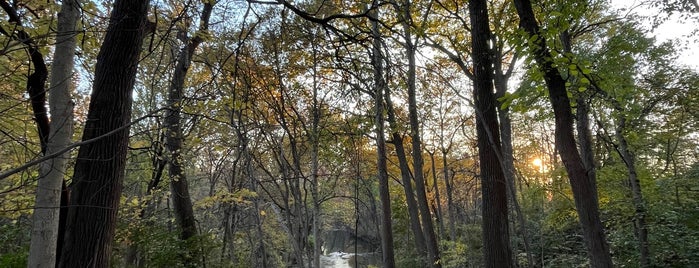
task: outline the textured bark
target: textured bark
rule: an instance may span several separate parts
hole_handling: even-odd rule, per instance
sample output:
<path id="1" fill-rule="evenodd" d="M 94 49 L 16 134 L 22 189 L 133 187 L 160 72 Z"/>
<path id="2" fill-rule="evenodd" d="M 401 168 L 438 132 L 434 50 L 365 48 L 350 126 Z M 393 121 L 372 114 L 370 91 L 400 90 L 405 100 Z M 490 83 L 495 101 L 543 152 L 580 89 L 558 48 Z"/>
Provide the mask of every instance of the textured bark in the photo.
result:
<path id="1" fill-rule="evenodd" d="M 596 167 L 594 159 L 593 145 L 588 114 L 589 116 L 589 106 L 583 95 L 576 97 L 576 129 L 578 136 L 578 141 L 580 149 L 580 155 L 588 177 L 592 185 L 596 187 Z M 595 200 L 598 200 L 597 188 L 593 186 L 593 195 Z"/>
<path id="2" fill-rule="evenodd" d="M 186 77 L 191 64 L 192 58 L 196 49 L 203 41 L 199 34 L 192 38 L 185 38 L 186 43 L 180 50 L 177 60 L 173 76 L 169 86 L 167 103 L 169 108 L 166 110 L 164 126 L 166 135 L 165 146 L 169 152 L 168 157 L 168 171 L 170 178 L 170 183 L 172 194 L 172 198 L 176 219 L 180 229 L 180 239 L 184 241 L 188 240 L 197 234 L 196 223 L 185 170 L 182 162 L 183 140 L 183 134 L 181 124 L 181 110 L 183 105 L 182 101 L 184 96 L 183 90 Z M 207 31 L 212 8 L 212 1 L 206 1 L 203 7 L 202 14 L 200 19 L 201 23 L 199 29 L 200 34 Z M 195 265 L 195 258 L 197 254 L 196 246 L 190 245 L 185 248 L 186 253 L 183 256 L 183 261 L 187 266 Z"/>
<path id="3" fill-rule="evenodd" d="M 580 222 L 583 228 L 583 233 L 592 267 L 613 267 L 608 245 L 606 243 L 604 230 L 599 214 L 598 201 L 594 197 L 596 185 L 592 185 L 579 153 L 573 132 L 573 117 L 564 80 L 559 72 L 552 64 L 552 57 L 544 39 L 539 34 L 539 27 L 537 23 L 529 0 L 515 0 L 515 4 L 520 20 L 520 27 L 526 31 L 532 41 L 531 50 L 540 70 L 543 74 L 548 89 L 550 101 L 554 110 L 555 122 L 555 143 L 569 177 Z"/>
<path id="4" fill-rule="evenodd" d="M 122 130 L 80 147 L 74 173 L 71 197 L 71 206 L 68 213 L 65 242 L 59 267 L 109 267 L 112 246 L 125 169 L 129 132 L 128 124 L 131 116 L 132 94 L 147 17 L 148 1 L 138 0 L 117 0 L 114 5 L 106 35 L 98 55 L 92 94 L 82 140 L 88 140 L 118 129 Z"/>
<path id="5" fill-rule="evenodd" d="M 72 89 L 73 60 L 76 45 L 75 30 L 78 14 L 77 3 L 73 0 L 64 0 L 58 15 L 56 44 L 51 73 L 51 87 L 49 91 L 49 103 L 51 111 L 50 133 L 44 141 L 48 144 L 41 146 L 46 148 L 45 154 L 51 154 L 68 146 L 73 133 L 73 103 L 71 95 Z M 69 155 L 65 153 L 40 164 L 40 178 L 37 183 L 36 197 L 32 233 L 28 263 L 28 267 L 51 267 L 56 266 L 61 243 L 60 221 L 61 210 L 62 193 L 65 187 L 64 176 Z"/>
<path id="6" fill-rule="evenodd" d="M 377 172 L 379 183 L 379 192 L 381 204 L 381 224 L 380 228 L 382 249 L 383 267 L 390 268 L 395 267 L 395 263 L 392 230 L 392 218 L 388 180 L 386 148 L 386 143 L 384 133 L 384 107 L 383 95 L 387 86 L 383 77 L 383 63 L 384 59 L 381 51 L 382 39 L 378 24 L 376 11 L 372 11 L 370 15 L 374 19 L 371 21 L 373 42 L 371 63 L 373 67 L 373 72 L 375 95 L 375 117 L 377 148 Z"/>
<path id="7" fill-rule="evenodd" d="M 507 183 L 498 154 L 502 151 L 499 139 L 500 135 L 496 110 L 497 102 L 494 95 L 492 58 L 492 53 L 487 44 L 491 37 L 486 0 L 470 0 L 469 9 L 471 25 L 472 55 L 474 66 L 474 97 L 476 108 L 476 120 L 483 205 L 482 211 L 483 217 L 483 225 L 484 259 L 486 267 L 514 267 L 509 238 L 509 230 L 507 196 Z"/>

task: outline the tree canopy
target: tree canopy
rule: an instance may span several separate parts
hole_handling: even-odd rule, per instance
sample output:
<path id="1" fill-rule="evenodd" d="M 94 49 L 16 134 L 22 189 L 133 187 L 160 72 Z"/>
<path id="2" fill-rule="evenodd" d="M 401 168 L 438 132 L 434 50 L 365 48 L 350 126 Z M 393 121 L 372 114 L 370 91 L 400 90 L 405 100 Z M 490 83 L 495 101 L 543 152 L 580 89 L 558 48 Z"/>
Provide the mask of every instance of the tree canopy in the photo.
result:
<path id="1" fill-rule="evenodd" d="M 648 1 L 620 10 L 616 1 L 596 0 L 554 1 L 503 0 L 245 1 L 210 0 L 198 1 L 70 1 L 0 0 L 0 209 L 0 267 L 335 267 L 341 265 L 362 267 L 699 267 L 699 70 L 681 58 L 697 52 L 697 1 Z M 667 21 L 685 22 L 688 34 L 668 41 L 655 36 Z"/>

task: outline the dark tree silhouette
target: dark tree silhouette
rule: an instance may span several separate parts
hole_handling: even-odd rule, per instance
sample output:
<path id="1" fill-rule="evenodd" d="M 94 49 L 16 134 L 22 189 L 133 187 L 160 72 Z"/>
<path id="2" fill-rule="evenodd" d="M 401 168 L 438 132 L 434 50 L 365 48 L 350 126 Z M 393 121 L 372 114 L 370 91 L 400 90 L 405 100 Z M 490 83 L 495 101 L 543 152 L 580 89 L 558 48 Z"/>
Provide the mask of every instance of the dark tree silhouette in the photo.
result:
<path id="1" fill-rule="evenodd" d="M 116 224 L 118 206 L 122 190 L 129 136 L 129 124 L 132 107 L 132 93 L 147 21 L 148 0 L 116 0 L 114 6 L 106 35 L 98 55 L 92 94 L 82 140 L 87 140 L 104 135 L 112 131 L 122 129 L 111 135 L 107 135 L 95 142 L 84 145 L 80 148 L 75 166 L 71 189 L 71 205 L 67 216 L 65 241 L 59 267 L 109 267 L 111 251 Z"/>

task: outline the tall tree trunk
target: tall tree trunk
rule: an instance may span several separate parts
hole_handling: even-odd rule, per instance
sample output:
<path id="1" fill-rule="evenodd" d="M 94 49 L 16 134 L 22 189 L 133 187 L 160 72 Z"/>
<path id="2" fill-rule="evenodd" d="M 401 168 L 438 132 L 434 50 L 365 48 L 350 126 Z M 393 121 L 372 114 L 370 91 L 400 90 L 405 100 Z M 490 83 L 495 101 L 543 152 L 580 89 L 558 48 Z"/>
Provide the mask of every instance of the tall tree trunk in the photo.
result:
<path id="1" fill-rule="evenodd" d="M 516 214 L 516 219 L 519 225 L 519 231 L 521 234 L 525 253 L 527 257 L 529 267 L 534 267 L 534 258 L 530 248 L 531 243 L 526 226 L 526 221 L 517 197 L 516 184 L 516 174 L 514 164 L 514 154 L 512 142 L 512 130 L 509 107 L 503 107 L 502 102 L 498 101 L 497 108 L 497 112 L 500 124 L 499 126 L 502 154 L 501 160 L 504 175 L 507 182 L 507 188 L 509 197 Z M 508 88 L 508 81 L 512 73 L 518 57 L 515 55 L 511 61 L 508 69 L 504 71 L 501 63 L 497 60 L 494 63 L 495 70 L 494 83 L 496 100 L 505 96 Z M 496 48 L 494 59 L 502 59 L 503 56 L 500 48 Z"/>
<path id="2" fill-rule="evenodd" d="M 586 94 L 582 93 L 576 93 L 576 111 L 575 115 L 576 129 L 578 137 L 578 142 L 582 161 L 592 185 L 596 186 L 596 169 L 594 157 L 592 137 L 591 134 L 589 118 L 589 105 L 586 98 Z M 560 38 L 565 53 L 572 53 L 572 37 L 567 29 L 560 34 Z M 597 187 L 593 187 L 595 200 L 598 200 Z"/>
<path id="3" fill-rule="evenodd" d="M 373 67 L 373 73 L 375 92 L 375 116 L 377 147 L 377 162 L 379 186 L 379 194 L 381 202 L 382 213 L 381 222 L 381 236 L 382 246 L 383 266 L 387 268 L 395 268 L 394 249 L 392 231 L 392 216 L 391 209 L 387 167 L 386 144 L 384 133 L 384 104 L 383 95 L 387 86 L 383 76 L 384 69 L 383 64 L 384 59 L 381 51 L 382 37 L 379 28 L 377 11 L 373 10 L 370 15 L 373 18 L 371 22 L 373 42 L 371 63 Z M 372 5 L 376 6 L 376 0 Z"/>
<path id="4" fill-rule="evenodd" d="M 427 200 L 424 175 L 423 171 L 424 161 L 422 154 L 422 146 L 420 132 L 420 123 L 418 118 L 416 94 L 416 47 L 411 32 L 412 31 L 410 23 L 411 19 L 411 4 L 410 0 L 405 0 L 402 6 L 396 4 L 399 14 L 398 16 L 403 27 L 404 46 L 408 60 L 407 82 L 408 96 L 408 107 L 413 163 L 413 178 L 415 183 L 416 197 L 426 243 L 428 256 L 428 265 L 431 267 L 441 267 L 440 256 L 437 239 L 433 225 L 431 212 Z"/>
<path id="5" fill-rule="evenodd" d="M 392 144 L 394 145 L 399 164 L 404 192 L 406 196 L 406 201 L 409 216 L 410 226 L 415 238 L 416 252 L 425 260 L 427 260 L 427 249 L 424 234 L 420 222 L 418 206 L 415 198 L 415 194 L 412 185 L 412 173 L 410 169 L 404 146 L 403 136 L 398 131 L 399 127 L 397 121 L 391 97 L 391 93 L 389 88 L 387 88 L 383 98 L 386 100 L 386 107 L 389 125 L 392 131 Z"/>
<path id="6" fill-rule="evenodd" d="M 445 235 L 444 231 L 445 227 L 443 222 L 441 201 L 439 188 L 438 185 L 438 179 L 436 166 L 434 154 L 435 154 L 435 150 L 429 153 L 431 162 L 432 173 L 433 177 L 433 184 L 435 196 L 436 210 L 437 219 L 438 225 L 439 235 L 442 239 Z"/>
<path id="7" fill-rule="evenodd" d="M 35 42 L 28 33 L 21 29 L 11 35 L 13 39 L 24 44 L 34 68 L 34 72 L 28 76 L 27 85 L 27 92 L 29 96 L 39 136 L 42 154 L 46 155 L 64 148 L 70 141 L 72 134 L 72 113 L 73 105 L 70 95 L 70 77 L 72 73 L 72 64 L 75 42 L 72 36 L 73 32 L 66 28 L 70 24 L 63 21 L 70 20 L 71 14 L 59 14 L 59 32 L 57 39 L 56 51 L 61 50 L 73 40 L 73 49 L 65 54 L 56 55 L 54 64 L 57 72 L 65 72 L 61 68 L 70 56 L 69 74 L 62 80 L 57 79 L 56 75 L 52 74 L 52 86 L 58 87 L 57 92 L 51 99 L 52 111 L 56 111 L 55 122 L 50 122 L 46 106 L 46 91 L 45 87 L 48 71 L 43 56 Z M 36 196 L 34 220 L 30 249 L 29 267 L 43 266 L 56 266 L 59 258 L 63 242 L 69 194 L 62 176 L 64 174 L 67 154 L 63 154 L 55 157 L 41 164 Z M 21 26 L 22 22 L 14 6 L 3 0 L 0 5 L 7 14 L 11 23 Z M 62 118 L 66 109 L 65 105 L 69 105 L 69 118 Z M 49 144 L 49 136 L 57 136 L 56 140 Z M 70 3 L 61 8 L 70 7 Z M 51 133 L 52 124 L 55 132 Z M 65 137 L 69 139 L 62 144 Z M 76 19 L 76 17 L 73 21 L 73 30 Z M 69 130 L 69 135 L 63 132 Z M 65 44 L 61 44 L 61 37 Z M 63 93 L 63 86 L 67 87 Z M 60 180 L 54 178 L 61 176 Z"/>
<path id="8" fill-rule="evenodd" d="M 578 151 L 573 132 L 573 117 L 564 80 L 559 72 L 552 64 L 552 56 L 543 37 L 539 33 L 539 27 L 537 23 L 529 0 L 515 0 L 515 4 L 520 20 L 520 27 L 525 30 L 533 42 L 531 48 L 534 57 L 543 75 L 548 88 L 549 96 L 555 114 L 555 143 L 568 174 L 584 236 L 590 259 L 590 265 L 596 268 L 613 266 L 608 246 L 606 242 L 604 230 L 599 214 L 598 202 L 594 197 L 595 187 L 590 180 Z"/>
<path id="9" fill-rule="evenodd" d="M 314 41 L 313 46 L 313 96 L 311 114 L 312 112 L 311 133 L 310 141 L 311 143 L 311 190 L 313 207 L 312 208 L 312 235 L 314 240 L 313 249 L 313 267 L 317 268 L 321 268 L 320 263 L 321 248 L 320 229 L 320 217 L 321 213 L 320 208 L 319 183 L 319 155 L 320 133 L 320 126 L 321 110 L 318 98 L 318 90 L 319 86 L 318 81 L 318 63 L 316 43 Z"/>
<path id="10" fill-rule="evenodd" d="M 181 29 L 185 44 L 180 50 L 171 82 L 168 91 L 167 107 L 164 124 L 166 136 L 165 143 L 168 152 L 168 170 L 176 219 L 180 229 L 180 239 L 186 241 L 193 237 L 197 234 L 196 225 L 186 174 L 182 163 L 183 135 L 181 124 L 181 111 L 183 104 L 183 92 L 185 80 L 196 48 L 204 41 L 202 36 L 208 29 L 209 20 L 214 2 L 206 1 L 203 7 L 198 33 L 191 39 L 186 37 L 186 29 Z M 182 259 L 186 266 L 195 265 L 196 250 L 194 245 L 187 245 Z"/>
<path id="11" fill-rule="evenodd" d="M 496 108 L 497 102 L 494 97 L 492 55 L 488 45 L 491 36 L 486 0 L 470 0 L 469 5 L 470 19 L 472 27 L 471 34 L 474 69 L 474 99 L 476 107 L 476 124 L 477 130 L 483 205 L 482 211 L 483 217 L 483 226 L 484 258 L 486 267 L 514 267 L 509 238 L 508 204 L 507 197 L 507 181 L 498 154 L 502 151 L 500 143 L 500 136 Z"/>
<path id="12" fill-rule="evenodd" d="M 454 206 L 453 197 L 453 191 L 450 179 L 447 160 L 448 152 L 447 148 L 443 147 L 441 148 L 443 167 L 443 171 L 447 200 L 449 224 L 449 229 L 451 241 L 456 241 L 456 233 L 455 222 L 456 210 Z"/>
<path id="13" fill-rule="evenodd" d="M 581 93 L 576 98 L 576 129 L 578 136 L 578 140 L 581 158 L 588 177 L 592 185 L 596 186 L 596 168 L 594 158 L 594 154 L 592 146 L 592 139 L 590 129 L 589 116 L 589 106 L 585 98 Z M 598 200 L 597 186 L 593 188 L 593 196 L 595 200 Z"/>
<path id="14" fill-rule="evenodd" d="M 76 43 L 75 30 L 78 15 L 77 2 L 73 0 L 64 0 L 58 15 L 56 44 L 51 72 L 49 96 L 49 104 L 51 112 L 50 132 L 48 136 L 45 154 L 52 154 L 66 147 L 70 144 L 73 131 L 73 123 L 72 78 Z M 28 267 L 53 267 L 57 265 L 57 259 L 62 241 L 60 234 L 61 197 L 65 186 L 64 178 L 69 153 L 65 153 L 41 164 L 40 169 L 40 178 L 37 183 L 36 197 L 32 233 L 28 263 Z"/>
<path id="15" fill-rule="evenodd" d="M 629 146 L 624 134 L 626 122 L 626 118 L 620 116 L 618 124 L 615 133 L 619 144 L 618 151 L 627 168 L 629 182 L 631 187 L 634 207 L 634 224 L 635 234 L 638 240 L 640 257 L 639 257 L 640 267 L 650 267 L 650 256 L 648 238 L 648 232 L 645 218 L 646 212 L 646 208 L 641 189 L 640 181 L 639 181 L 635 164 L 635 157 Z"/>
<path id="16" fill-rule="evenodd" d="M 100 137 L 100 139 L 80 147 L 74 171 L 71 199 L 71 206 L 68 213 L 65 242 L 59 267 L 109 267 L 110 257 L 123 181 L 129 135 L 129 123 L 131 115 L 132 95 L 147 19 L 149 1 L 137 0 L 116 0 L 114 5 L 106 35 L 98 55 L 92 94 L 82 141 Z"/>

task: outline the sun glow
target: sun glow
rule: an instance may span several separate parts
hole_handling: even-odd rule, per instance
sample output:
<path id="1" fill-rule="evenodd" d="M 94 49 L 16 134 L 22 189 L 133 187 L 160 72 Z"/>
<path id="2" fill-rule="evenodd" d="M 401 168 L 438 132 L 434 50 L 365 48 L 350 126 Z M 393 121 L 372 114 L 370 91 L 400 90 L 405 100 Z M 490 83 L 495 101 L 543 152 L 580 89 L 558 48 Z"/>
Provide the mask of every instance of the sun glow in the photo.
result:
<path id="1" fill-rule="evenodd" d="M 543 163 L 541 159 L 540 158 L 536 158 L 532 160 L 532 164 L 536 167 L 541 168 L 543 165 Z"/>

